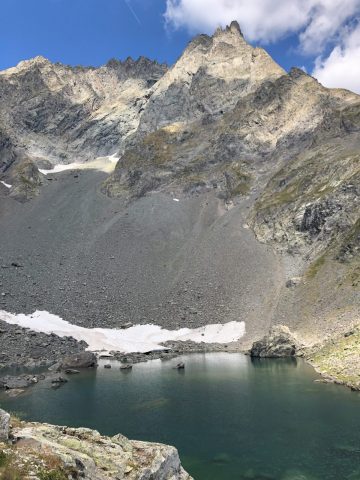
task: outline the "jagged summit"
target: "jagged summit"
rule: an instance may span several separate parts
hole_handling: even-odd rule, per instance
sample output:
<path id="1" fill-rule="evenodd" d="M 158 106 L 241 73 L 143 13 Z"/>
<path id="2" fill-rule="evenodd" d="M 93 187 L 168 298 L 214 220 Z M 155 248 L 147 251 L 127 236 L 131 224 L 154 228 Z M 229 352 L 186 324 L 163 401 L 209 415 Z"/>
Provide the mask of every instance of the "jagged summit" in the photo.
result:
<path id="1" fill-rule="evenodd" d="M 14 67 L 12 67 L 8 69 L 0 71 L 0 75 L 9 75 L 34 67 L 40 67 L 50 65 L 52 65 L 51 61 L 44 57 L 39 55 L 33 58 L 21 61 Z"/>
<path id="2" fill-rule="evenodd" d="M 222 27 L 218 27 L 214 34 L 214 36 L 223 35 L 221 34 L 227 33 L 231 33 L 231 34 L 243 37 L 243 36 L 239 23 L 235 20 L 233 21 L 223 29 Z"/>
<path id="3" fill-rule="evenodd" d="M 278 78 L 286 73 L 263 49 L 254 47 L 247 43 L 242 34 L 239 24 L 235 21 L 223 29 L 219 28 L 211 37 L 207 35 L 199 35 L 191 41 L 180 58 L 156 84 L 153 90 L 152 98 L 143 114 L 140 127 L 142 132 L 152 130 L 171 122 L 184 121 L 207 114 L 223 113 L 234 106 L 240 98 L 257 88 L 264 82 Z M 176 92 L 178 98 L 178 102 L 173 102 L 170 97 Z M 195 96 L 196 102 L 191 101 Z"/>

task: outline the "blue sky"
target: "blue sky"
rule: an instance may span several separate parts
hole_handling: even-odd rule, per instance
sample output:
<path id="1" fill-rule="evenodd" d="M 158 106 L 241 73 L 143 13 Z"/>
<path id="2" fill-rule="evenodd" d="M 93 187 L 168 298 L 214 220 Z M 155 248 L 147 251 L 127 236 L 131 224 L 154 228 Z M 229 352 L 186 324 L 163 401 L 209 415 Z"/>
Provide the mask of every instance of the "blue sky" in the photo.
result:
<path id="1" fill-rule="evenodd" d="M 347 60 L 349 70 L 353 71 L 356 64 L 356 53 L 360 65 L 360 39 L 357 43 L 358 16 L 360 11 L 360 0 L 52 0 L 1 0 L 2 26 L 0 30 L 0 70 L 16 65 L 19 61 L 39 55 L 68 64 L 101 65 L 113 57 L 123 59 L 130 55 L 134 58 L 144 55 L 162 62 L 173 63 L 194 34 L 201 32 L 211 33 L 218 24 L 225 25 L 232 17 L 238 20 L 251 44 L 264 46 L 277 62 L 287 70 L 292 66 L 304 66 L 309 73 L 315 71 L 324 83 L 329 82 L 326 76 L 330 65 L 336 82 L 342 83 L 342 76 L 349 77 L 338 64 Z M 346 40 L 351 35 L 355 36 L 353 50 L 349 59 Z M 356 89 L 359 80 L 355 79 L 349 88 Z M 337 48 L 337 59 L 331 58 Z M 341 5 L 341 15 L 336 4 Z"/>

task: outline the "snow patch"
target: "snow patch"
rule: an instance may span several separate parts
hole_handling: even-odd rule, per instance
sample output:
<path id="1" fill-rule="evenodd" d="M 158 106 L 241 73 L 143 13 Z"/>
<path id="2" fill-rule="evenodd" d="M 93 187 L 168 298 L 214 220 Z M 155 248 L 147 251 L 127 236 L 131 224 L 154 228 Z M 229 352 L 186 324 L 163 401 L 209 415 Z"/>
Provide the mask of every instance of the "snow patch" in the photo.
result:
<path id="1" fill-rule="evenodd" d="M 39 169 L 40 172 L 45 175 L 49 174 L 58 173 L 68 170 L 73 170 L 80 169 L 82 164 L 78 163 L 70 163 L 72 164 L 62 165 L 56 165 L 51 169 Z"/>
<path id="2" fill-rule="evenodd" d="M 2 183 L 5 187 L 9 189 L 12 188 L 12 185 L 8 184 L 4 181 L 0 181 L 0 183 Z"/>
<path id="3" fill-rule="evenodd" d="M 118 157 L 117 158 L 116 153 L 113 154 L 107 157 L 111 162 L 116 163 L 119 161 L 120 157 Z"/>
<path id="4" fill-rule="evenodd" d="M 176 198 L 174 198 L 172 199 L 176 202 L 179 202 L 180 200 Z"/>
<path id="5" fill-rule="evenodd" d="M 150 324 L 144 325 L 137 325 L 124 330 L 100 328 L 85 328 L 71 324 L 60 317 L 44 311 L 37 311 L 30 315 L 20 314 L 12 314 L 5 311 L 0 311 L 0 320 L 36 331 L 49 334 L 53 333 L 61 337 L 71 336 L 79 341 L 83 340 L 89 345 L 88 350 L 93 351 L 109 351 L 113 350 L 126 353 L 137 352 L 142 353 L 155 350 L 160 350 L 164 348 L 159 344 L 168 341 L 182 341 L 191 340 L 197 343 L 203 342 L 210 343 L 229 343 L 239 340 L 245 333 L 245 322 L 232 321 L 225 324 L 214 324 L 194 329 L 184 328 L 175 331 L 163 329 L 159 326 Z"/>
<path id="6" fill-rule="evenodd" d="M 70 170 L 95 170 L 102 171 L 106 173 L 111 173 L 114 169 L 119 158 L 114 154 L 111 156 L 99 157 L 94 160 L 87 161 L 82 163 L 76 162 L 64 165 L 60 164 L 56 165 L 50 169 L 39 169 L 40 172 L 45 175 L 59 173 Z"/>

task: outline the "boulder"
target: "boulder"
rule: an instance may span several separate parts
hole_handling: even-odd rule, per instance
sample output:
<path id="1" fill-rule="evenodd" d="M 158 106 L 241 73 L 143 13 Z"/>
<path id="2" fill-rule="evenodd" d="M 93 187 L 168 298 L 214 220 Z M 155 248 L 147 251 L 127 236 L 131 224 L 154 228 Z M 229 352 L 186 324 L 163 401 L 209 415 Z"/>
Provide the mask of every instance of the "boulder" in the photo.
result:
<path id="1" fill-rule="evenodd" d="M 63 358 L 61 363 L 61 367 L 63 370 L 72 369 L 93 368 L 97 366 L 97 358 L 95 354 L 91 352 L 85 352 L 81 352 L 71 355 L 69 355 Z"/>
<path id="2" fill-rule="evenodd" d="M 1 409 L 0 410 L 0 442 L 5 442 L 7 441 L 9 437 L 10 419 L 10 414 L 5 411 Z"/>
<path id="3" fill-rule="evenodd" d="M 180 370 L 186 369 L 185 368 L 185 364 L 183 362 L 179 362 L 174 368 Z"/>
<path id="4" fill-rule="evenodd" d="M 271 358 L 295 356 L 299 346 L 297 341 L 290 331 L 288 327 L 281 325 L 271 327 L 270 333 L 260 340 L 253 343 L 252 347 L 249 352 L 250 356 L 255 357 L 267 357 Z"/>
<path id="5" fill-rule="evenodd" d="M 127 371 L 132 370 L 132 366 L 133 368 L 132 364 L 124 364 L 120 366 L 120 370 L 125 371 Z"/>
<path id="6" fill-rule="evenodd" d="M 182 468 L 177 450 L 173 447 L 155 443 L 131 441 L 122 435 L 116 435 L 112 438 L 101 436 L 99 432 L 84 428 L 75 428 L 54 426 L 46 424 L 34 424 L 25 424 L 13 429 L 13 435 L 18 441 L 16 445 L 18 456 L 24 461 L 30 458 L 32 463 L 37 462 L 41 464 L 41 459 L 35 459 L 29 455 L 28 445 L 36 445 L 39 451 L 48 452 L 54 460 L 56 465 L 63 466 L 72 474 L 72 478 L 83 478 L 89 480 L 127 479 L 132 480 L 193 480 Z"/>

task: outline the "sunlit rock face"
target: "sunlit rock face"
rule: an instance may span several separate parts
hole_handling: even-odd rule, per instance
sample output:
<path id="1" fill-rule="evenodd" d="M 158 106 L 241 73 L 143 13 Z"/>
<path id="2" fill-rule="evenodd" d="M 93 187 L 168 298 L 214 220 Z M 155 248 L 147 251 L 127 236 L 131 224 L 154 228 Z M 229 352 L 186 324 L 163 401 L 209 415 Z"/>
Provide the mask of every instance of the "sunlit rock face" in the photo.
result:
<path id="1" fill-rule="evenodd" d="M 21 153 L 25 153 L 38 161 L 45 160 L 54 163 L 69 163 L 75 159 L 85 161 L 101 155 L 112 154 L 121 144 L 128 134 L 136 130 L 139 122 L 139 114 L 149 89 L 164 73 L 168 67 L 141 57 L 136 62 L 130 58 L 123 62 L 112 60 L 100 68 L 84 67 L 72 67 L 60 64 L 54 64 L 41 56 L 22 62 L 16 67 L 0 72 L 0 106 L 2 113 L 1 122 L 4 126 L 4 140 L 0 140 L 1 155 L 9 157 L 9 143 Z M 3 171 L 11 164 L 11 159 L 2 158 L 1 167 Z"/>
<path id="2" fill-rule="evenodd" d="M 162 480 L 166 479 L 179 480 L 193 480 L 185 471 L 181 465 L 177 450 L 173 447 L 161 444 L 147 442 L 131 441 L 120 434 L 110 437 L 101 436 L 97 431 L 84 428 L 73 428 L 53 426 L 48 424 L 22 423 L 18 428 L 14 428 L 12 433 L 16 441 L 11 453 L 15 458 L 14 465 L 17 465 L 17 458 L 21 459 L 22 471 L 43 472 L 45 467 L 49 471 L 53 471 L 57 474 L 73 478 L 80 477 L 86 480 L 128 479 L 135 480 Z"/>

